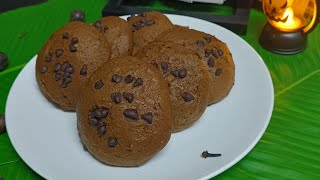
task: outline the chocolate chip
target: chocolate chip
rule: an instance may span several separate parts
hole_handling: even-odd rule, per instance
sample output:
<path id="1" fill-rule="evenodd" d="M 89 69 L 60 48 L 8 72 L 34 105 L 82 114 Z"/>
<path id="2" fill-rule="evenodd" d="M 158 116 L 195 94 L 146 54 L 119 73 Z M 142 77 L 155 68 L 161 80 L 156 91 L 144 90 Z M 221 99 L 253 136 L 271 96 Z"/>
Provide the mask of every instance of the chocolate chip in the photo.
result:
<path id="1" fill-rule="evenodd" d="M 141 29 L 143 27 L 139 24 L 135 26 L 135 30 L 137 31 Z"/>
<path id="2" fill-rule="evenodd" d="M 139 22 L 141 26 L 145 26 L 144 25 L 148 20 L 145 18 L 141 18 Z"/>
<path id="3" fill-rule="evenodd" d="M 137 80 L 135 81 L 133 86 L 135 87 L 139 87 L 139 86 L 143 85 L 143 80 L 141 78 L 137 78 L 139 79 L 135 79 Z"/>
<path id="4" fill-rule="evenodd" d="M 137 23 L 133 23 L 132 26 L 132 31 L 134 32 L 140 30 L 142 27 L 139 23 L 135 22 Z"/>
<path id="5" fill-rule="evenodd" d="M 93 112 L 92 110 L 89 116 L 89 124 L 92 126 L 97 126 L 99 123 L 101 119 L 100 117 L 98 118 L 94 115 L 95 111 L 99 108 L 95 108 L 94 110 L 93 108 Z"/>
<path id="6" fill-rule="evenodd" d="M 99 137 L 101 137 L 106 134 L 107 129 L 106 125 L 101 125 L 103 126 L 98 127 L 98 129 L 97 129 Z"/>
<path id="7" fill-rule="evenodd" d="M 77 48 L 72 44 L 70 44 L 69 47 L 70 52 L 76 52 L 77 50 Z"/>
<path id="8" fill-rule="evenodd" d="M 115 147 L 118 143 L 117 139 L 114 137 L 109 137 L 108 140 L 108 145 L 111 147 Z"/>
<path id="9" fill-rule="evenodd" d="M 132 32 L 135 32 L 141 29 L 141 27 L 139 26 L 134 27 L 132 28 Z"/>
<path id="10" fill-rule="evenodd" d="M 94 126 L 100 125 L 98 126 L 106 125 L 102 122 L 100 122 L 102 118 L 106 118 L 108 116 L 109 110 L 108 108 L 102 107 L 98 108 L 100 107 L 95 107 L 92 111 L 91 109 L 91 113 L 89 117 L 89 124 L 93 125 Z"/>
<path id="11" fill-rule="evenodd" d="M 109 28 L 106 26 L 104 26 L 104 32 L 106 32 Z"/>
<path id="12" fill-rule="evenodd" d="M 99 108 L 95 108 L 92 113 L 96 119 L 97 118 L 99 121 L 102 117 L 102 110 Z"/>
<path id="13" fill-rule="evenodd" d="M 146 24 L 149 20 L 145 18 L 141 18 L 143 19 L 140 19 L 139 23 L 141 24 L 139 25 L 143 27 L 146 26 Z"/>
<path id="14" fill-rule="evenodd" d="M 86 76 L 87 74 L 87 66 L 85 65 L 81 68 L 80 73 L 81 76 Z"/>
<path id="15" fill-rule="evenodd" d="M 207 36 L 203 38 L 205 39 L 204 40 L 208 43 L 209 43 L 213 40 L 209 37 Z"/>
<path id="16" fill-rule="evenodd" d="M 127 75 L 124 80 L 125 82 L 125 83 L 129 84 L 130 83 L 134 80 L 134 77 L 131 75 Z"/>
<path id="17" fill-rule="evenodd" d="M 194 96 L 188 92 L 184 92 L 182 93 L 181 94 L 182 98 L 187 102 L 194 100 Z"/>
<path id="18" fill-rule="evenodd" d="M 164 74 L 167 74 L 168 72 L 168 64 L 166 62 L 161 62 L 161 64 L 160 62 L 161 68 Z"/>
<path id="19" fill-rule="evenodd" d="M 66 72 L 70 73 L 71 75 L 74 71 L 73 70 L 73 68 L 70 64 L 69 66 L 66 70 Z"/>
<path id="20" fill-rule="evenodd" d="M 97 126 L 99 124 L 99 120 L 95 117 L 91 116 L 90 118 L 89 116 L 89 124 L 92 126 Z"/>
<path id="21" fill-rule="evenodd" d="M 56 49 L 55 53 L 56 55 L 56 57 L 58 57 L 62 56 L 64 51 L 61 49 Z"/>
<path id="22" fill-rule="evenodd" d="M 223 56 L 223 51 L 219 49 L 217 49 L 217 52 L 219 56 Z"/>
<path id="23" fill-rule="evenodd" d="M 205 49 L 205 57 L 208 58 L 211 54 L 211 50 L 207 49 Z"/>
<path id="24" fill-rule="evenodd" d="M 41 71 L 41 73 L 46 73 L 48 71 L 48 67 L 46 66 L 42 66 Z"/>
<path id="25" fill-rule="evenodd" d="M 204 41 L 198 40 L 196 43 L 197 47 L 203 47 L 205 45 Z"/>
<path id="26" fill-rule="evenodd" d="M 127 16 L 127 21 L 131 20 L 132 16 L 133 17 L 135 16 L 131 14 L 128 18 Z"/>
<path id="27" fill-rule="evenodd" d="M 99 20 L 93 23 L 94 28 L 95 26 L 101 33 L 103 29 L 102 30 L 101 20 Z"/>
<path id="28" fill-rule="evenodd" d="M 118 91 L 118 93 L 115 93 L 111 94 L 111 98 L 114 103 L 119 104 L 121 101 L 121 95 Z"/>
<path id="29" fill-rule="evenodd" d="M 123 115 L 128 118 L 135 120 L 138 120 L 139 119 L 137 110 L 135 109 L 126 109 L 123 111 Z"/>
<path id="30" fill-rule="evenodd" d="M 60 80 L 62 76 L 60 75 L 62 74 L 56 73 L 55 76 L 55 80 L 58 81 Z"/>
<path id="31" fill-rule="evenodd" d="M 109 109 L 104 107 L 102 107 L 101 109 L 100 107 L 101 114 L 101 118 L 103 118 L 107 117 L 107 116 L 109 113 Z"/>
<path id="32" fill-rule="evenodd" d="M 222 69 L 221 68 L 217 68 L 215 72 L 215 74 L 216 76 L 220 76 L 222 73 Z"/>
<path id="33" fill-rule="evenodd" d="M 150 112 L 147 113 L 142 115 L 141 118 L 142 119 L 144 119 L 147 123 L 152 124 L 153 116 L 154 115 Z"/>
<path id="34" fill-rule="evenodd" d="M 145 22 L 145 23 L 146 26 L 150 26 L 156 23 L 155 22 L 154 20 L 149 20 Z"/>
<path id="35" fill-rule="evenodd" d="M 72 79 L 68 77 L 65 78 L 63 83 L 67 85 L 68 84 L 72 82 Z"/>
<path id="36" fill-rule="evenodd" d="M 94 86 L 96 90 L 97 89 L 101 89 L 104 85 L 104 82 L 103 84 L 102 80 L 100 80 L 96 82 Z"/>
<path id="37" fill-rule="evenodd" d="M 112 76 L 112 80 L 110 81 L 117 83 L 121 82 L 122 81 L 122 77 L 117 74 L 115 74 Z"/>
<path id="38" fill-rule="evenodd" d="M 83 11 L 79 10 L 73 10 L 71 13 L 70 17 L 70 21 L 80 21 L 84 22 L 85 20 L 85 13 Z"/>
<path id="39" fill-rule="evenodd" d="M 71 44 L 77 44 L 79 41 L 77 37 L 72 37 L 71 42 Z"/>
<path id="40" fill-rule="evenodd" d="M 215 63 L 213 58 L 211 57 L 210 57 L 207 62 L 207 65 L 210 67 L 214 67 L 214 65 Z"/>
<path id="41" fill-rule="evenodd" d="M 134 95 L 131 93 L 129 93 L 123 92 L 123 96 L 130 104 L 134 99 Z"/>
<path id="42" fill-rule="evenodd" d="M 187 70 L 185 69 L 181 69 L 177 70 L 171 71 L 171 73 L 174 77 L 179 78 L 181 79 L 186 77 L 187 75 Z"/>
<path id="43" fill-rule="evenodd" d="M 187 70 L 185 69 L 180 69 L 178 72 L 178 77 L 181 79 L 186 77 L 187 75 Z"/>
<path id="44" fill-rule="evenodd" d="M 55 63 L 54 68 L 55 73 L 56 72 L 60 70 L 61 68 L 61 64 L 59 63 Z"/>
<path id="45" fill-rule="evenodd" d="M 48 53 L 50 54 L 46 54 L 45 59 L 46 62 L 51 62 L 52 58 L 52 53 Z"/>
<path id="46" fill-rule="evenodd" d="M 178 70 L 175 70 L 171 71 L 171 73 L 174 77 L 178 77 L 179 75 L 179 71 Z"/>
<path id="47" fill-rule="evenodd" d="M 69 36 L 68 32 L 64 32 L 62 38 L 64 39 L 68 39 L 69 37 Z"/>
<path id="48" fill-rule="evenodd" d="M 8 64 L 8 60 L 7 55 L 2 52 L 0 52 L 0 71 L 2 71 L 7 68 Z"/>
<path id="49" fill-rule="evenodd" d="M 83 144 L 83 149 L 84 151 L 88 151 L 87 147 L 84 145 Z"/>
<path id="50" fill-rule="evenodd" d="M 66 87 L 67 87 L 68 84 L 72 82 L 72 79 L 69 77 L 65 77 L 63 80 L 61 85 L 62 85 Z"/>
<path id="51" fill-rule="evenodd" d="M 141 27 L 145 27 L 145 24 L 147 20 L 146 19 L 142 19 L 138 22 Z"/>
<path id="52" fill-rule="evenodd" d="M 68 62 L 64 62 L 62 65 L 61 70 L 64 71 L 65 71 L 69 64 Z"/>
<path id="53" fill-rule="evenodd" d="M 211 51 L 213 52 L 211 52 L 214 57 L 217 58 L 219 57 L 217 53 L 217 51 L 213 50 Z"/>
<path id="54" fill-rule="evenodd" d="M 71 74 L 74 72 L 73 67 L 69 64 L 70 65 L 66 68 L 66 72 L 67 72 Z"/>
<path id="55" fill-rule="evenodd" d="M 70 77 L 71 73 L 67 72 L 64 72 L 64 73 L 63 77 L 66 78 L 66 77 Z"/>

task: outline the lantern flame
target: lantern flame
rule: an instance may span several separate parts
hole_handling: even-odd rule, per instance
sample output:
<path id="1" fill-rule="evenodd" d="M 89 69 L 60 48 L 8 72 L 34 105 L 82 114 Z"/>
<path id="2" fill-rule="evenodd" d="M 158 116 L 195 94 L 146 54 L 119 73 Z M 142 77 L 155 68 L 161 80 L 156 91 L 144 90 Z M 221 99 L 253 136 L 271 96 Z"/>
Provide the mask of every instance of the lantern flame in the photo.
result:
<path id="1" fill-rule="evenodd" d="M 286 31 L 290 31 L 295 30 L 299 28 L 300 28 L 301 24 L 301 20 L 298 18 L 294 16 L 294 12 L 292 8 L 290 7 L 288 7 L 284 13 L 281 19 L 283 20 L 280 22 L 276 22 L 275 25 L 282 30 Z"/>

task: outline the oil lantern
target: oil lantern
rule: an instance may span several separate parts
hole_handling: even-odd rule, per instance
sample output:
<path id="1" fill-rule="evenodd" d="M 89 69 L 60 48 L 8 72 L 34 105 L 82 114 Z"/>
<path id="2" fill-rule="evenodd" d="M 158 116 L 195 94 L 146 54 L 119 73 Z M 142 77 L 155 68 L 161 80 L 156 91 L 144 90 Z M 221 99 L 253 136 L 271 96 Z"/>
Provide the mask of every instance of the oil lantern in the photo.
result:
<path id="1" fill-rule="evenodd" d="M 275 53 L 282 54 L 294 54 L 302 51 L 306 48 L 307 42 L 307 34 L 313 30 L 316 26 L 318 22 L 319 4 L 319 0 L 263 0 L 262 4 L 264 13 L 268 21 L 261 33 L 259 41 L 262 46 L 266 49 Z"/>

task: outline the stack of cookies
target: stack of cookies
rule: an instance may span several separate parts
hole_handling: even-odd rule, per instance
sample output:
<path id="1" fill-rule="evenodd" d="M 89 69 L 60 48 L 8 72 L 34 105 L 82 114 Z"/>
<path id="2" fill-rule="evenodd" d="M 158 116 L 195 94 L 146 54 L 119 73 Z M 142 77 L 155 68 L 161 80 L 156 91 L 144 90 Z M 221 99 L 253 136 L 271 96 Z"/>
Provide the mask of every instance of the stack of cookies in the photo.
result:
<path id="1" fill-rule="evenodd" d="M 58 107 L 66 111 L 77 111 L 77 126 L 82 144 L 97 160 L 113 166 L 141 166 L 167 145 L 172 133 L 187 129 L 199 119 L 208 105 L 219 102 L 228 95 L 234 83 L 235 69 L 231 54 L 226 44 L 209 34 L 188 28 L 175 25 L 162 13 L 153 11 L 137 15 L 132 15 L 125 20 L 118 17 L 104 17 L 92 24 L 88 24 L 81 22 L 71 22 L 57 30 L 48 40 L 39 53 L 36 64 L 36 80 L 44 96 Z"/>

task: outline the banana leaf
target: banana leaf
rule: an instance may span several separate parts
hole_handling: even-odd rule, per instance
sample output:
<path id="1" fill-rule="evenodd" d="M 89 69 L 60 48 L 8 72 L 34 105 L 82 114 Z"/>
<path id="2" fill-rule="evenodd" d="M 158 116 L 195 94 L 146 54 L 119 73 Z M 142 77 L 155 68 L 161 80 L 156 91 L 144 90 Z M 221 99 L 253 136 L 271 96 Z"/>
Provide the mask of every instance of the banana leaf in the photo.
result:
<path id="1" fill-rule="evenodd" d="M 254 9 L 251 12 L 247 35 L 242 36 L 248 43 L 252 45 L 261 56 L 266 64 L 272 77 L 275 89 L 275 104 L 273 114 L 269 126 L 260 141 L 249 154 L 238 163 L 213 179 L 320 179 L 320 54 L 320 26 L 308 35 L 308 46 L 306 50 L 296 55 L 286 56 L 273 54 L 263 49 L 258 42 L 259 35 L 266 21 L 262 12 Z M 5 52 L 9 58 L 9 67 L 4 71 L 0 73 L 0 113 L 4 113 L 6 100 L 11 86 L 16 76 L 24 66 L 39 50 L 48 37 L 58 28 L 69 20 L 69 12 L 74 9 L 81 9 L 85 10 L 87 22 L 92 22 L 101 16 L 101 12 L 106 2 L 105 0 L 72 0 L 68 1 L 58 0 L 51 0 L 47 3 L 0 14 L 1 29 L 0 38 L 0 51 Z M 43 179 L 26 165 L 13 148 L 6 133 L 0 135 L 0 175 L 6 179 Z"/>

